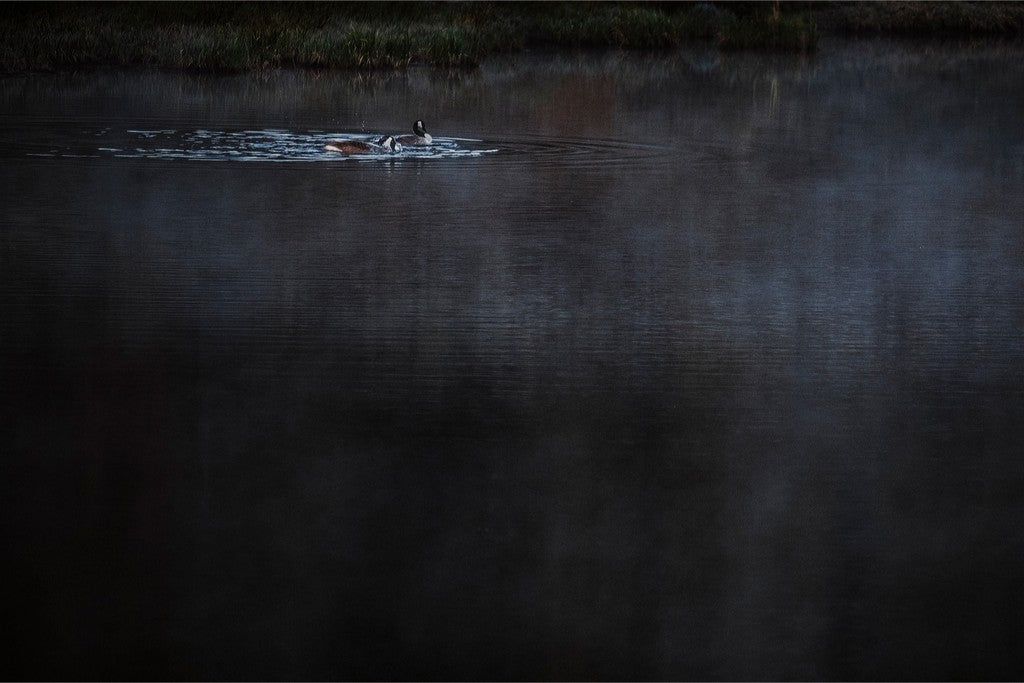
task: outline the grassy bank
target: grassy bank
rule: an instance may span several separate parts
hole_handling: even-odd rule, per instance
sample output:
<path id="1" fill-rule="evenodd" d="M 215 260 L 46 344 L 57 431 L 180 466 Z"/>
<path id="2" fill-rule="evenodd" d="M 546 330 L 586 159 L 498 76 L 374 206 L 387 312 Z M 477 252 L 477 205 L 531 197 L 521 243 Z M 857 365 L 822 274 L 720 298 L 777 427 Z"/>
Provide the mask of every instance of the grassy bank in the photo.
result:
<path id="1" fill-rule="evenodd" d="M 8 5 L 0 25 L 0 71 L 17 72 L 100 66 L 147 66 L 207 70 L 246 70 L 284 66 L 340 68 L 398 68 L 415 62 L 443 66 L 473 66 L 489 55 L 533 46 L 606 47 L 625 49 L 662 49 L 696 41 L 716 42 L 724 48 L 806 52 L 815 49 L 818 35 L 806 5 L 784 5 L 781 11 L 770 3 L 744 3 L 717 5 L 710 3 L 586 2 L 418 2 L 414 3 L 314 2 L 164 2 L 127 2 L 123 3 L 32 3 Z"/>
<path id="2" fill-rule="evenodd" d="M 205 70 L 248 70 L 286 66 L 321 68 L 399 68 L 414 62 L 444 66 L 473 66 L 489 55 L 532 47 L 587 47 L 629 49 L 663 49 L 701 41 L 729 50 L 815 51 L 820 29 L 843 34 L 938 36 L 1024 36 L 1024 3 L 1008 2 L 735 2 L 482 2 L 180 2 L 8 3 L 0 21 L 0 70 L 7 73 L 101 66 L 143 66 Z"/>

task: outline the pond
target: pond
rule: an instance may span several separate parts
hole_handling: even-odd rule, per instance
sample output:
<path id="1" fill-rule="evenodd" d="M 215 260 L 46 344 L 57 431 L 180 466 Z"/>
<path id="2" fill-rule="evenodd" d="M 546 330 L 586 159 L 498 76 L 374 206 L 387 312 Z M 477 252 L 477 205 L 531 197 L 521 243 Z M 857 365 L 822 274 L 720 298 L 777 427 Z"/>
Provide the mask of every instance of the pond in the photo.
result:
<path id="1" fill-rule="evenodd" d="M 826 41 L 812 59 L 690 50 L 654 54 L 524 52 L 468 72 L 419 69 L 380 74 L 298 71 L 222 76 L 146 71 L 109 71 L 0 78 L 0 386 L 9 678 L 83 679 L 700 679 L 1021 678 L 1024 618 L 1024 343 L 1024 49 L 1018 46 Z M 408 133 L 418 118 L 438 140 L 434 148 L 349 159 L 323 150 L 324 139 Z"/>

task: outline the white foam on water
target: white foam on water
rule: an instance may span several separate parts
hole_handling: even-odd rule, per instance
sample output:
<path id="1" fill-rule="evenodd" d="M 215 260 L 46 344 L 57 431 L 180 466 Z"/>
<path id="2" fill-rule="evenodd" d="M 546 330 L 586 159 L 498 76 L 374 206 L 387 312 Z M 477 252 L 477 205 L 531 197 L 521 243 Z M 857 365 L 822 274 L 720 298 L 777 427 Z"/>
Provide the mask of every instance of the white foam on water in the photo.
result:
<path id="1" fill-rule="evenodd" d="M 236 161 L 307 162 L 348 160 L 369 161 L 415 159 L 476 158 L 499 151 L 496 147 L 479 148 L 474 145 L 483 141 L 469 138 L 435 138 L 430 146 L 403 146 L 402 152 L 353 155 L 344 155 L 324 149 L 324 145 L 331 140 L 376 141 L 382 136 L 362 133 L 310 131 L 298 132 L 281 129 L 226 131 L 202 129 L 181 132 L 170 129 L 147 130 L 129 129 L 125 133 L 136 138 L 135 150 L 110 147 L 98 148 L 100 152 L 111 153 L 120 158 L 139 158 Z M 149 147 L 148 141 L 159 142 Z"/>

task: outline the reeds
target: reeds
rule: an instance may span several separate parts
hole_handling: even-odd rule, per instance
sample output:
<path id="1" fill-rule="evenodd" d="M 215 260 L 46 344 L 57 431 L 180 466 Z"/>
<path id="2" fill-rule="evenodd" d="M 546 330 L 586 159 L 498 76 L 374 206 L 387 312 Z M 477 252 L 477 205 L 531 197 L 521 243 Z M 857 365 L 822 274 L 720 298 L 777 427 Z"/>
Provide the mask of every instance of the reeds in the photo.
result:
<path id="1" fill-rule="evenodd" d="M 331 68 L 399 68 L 412 63 L 448 66 L 473 66 L 489 55 L 530 45 L 632 49 L 670 48 L 687 42 L 716 40 L 725 48 L 755 48 L 778 50 L 813 50 L 818 36 L 808 16 L 774 18 L 758 8 L 738 18 L 731 8 L 704 3 L 494 3 L 490 2 L 340 3 L 125 2 L 121 3 L 61 3 L 11 6 L 0 24 L 0 71 L 15 72 L 96 66 L 140 66 L 233 71 L 289 66 Z"/>

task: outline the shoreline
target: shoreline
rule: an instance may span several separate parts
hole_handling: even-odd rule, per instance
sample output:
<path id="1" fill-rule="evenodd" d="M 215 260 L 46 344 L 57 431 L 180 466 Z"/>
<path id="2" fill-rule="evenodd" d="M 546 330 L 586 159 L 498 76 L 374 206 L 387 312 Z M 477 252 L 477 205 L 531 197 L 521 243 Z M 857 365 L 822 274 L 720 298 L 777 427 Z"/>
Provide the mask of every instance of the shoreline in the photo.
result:
<path id="1" fill-rule="evenodd" d="M 412 65 L 473 68 L 489 57 L 531 48 L 559 49 L 596 48 L 627 50 L 663 50 L 689 45 L 709 45 L 721 50 L 808 54 L 817 51 L 822 35 L 947 39 L 1004 38 L 1024 40 L 1024 3 L 978 2 L 778 3 L 551 2 L 502 3 L 488 1 L 388 3 L 344 2 L 188 2 L 40 3 L 8 6 L 8 15 L 0 23 L 0 73 L 9 75 L 111 67 L 180 69 L 201 72 L 242 72 L 285 67 L 358 70 L 399 69 Z"/>

